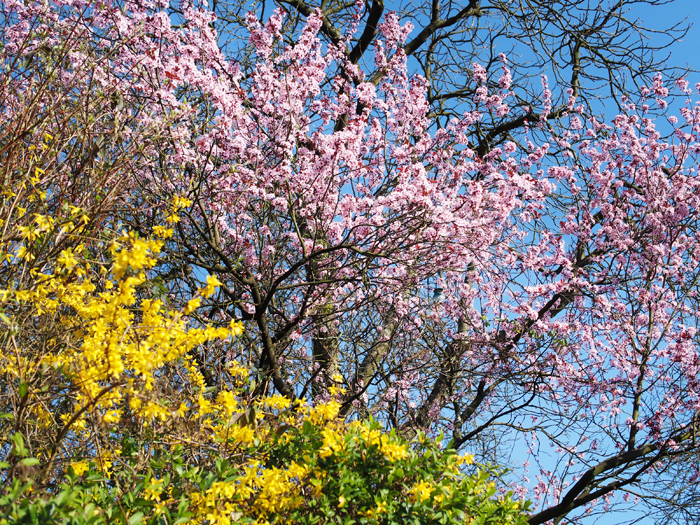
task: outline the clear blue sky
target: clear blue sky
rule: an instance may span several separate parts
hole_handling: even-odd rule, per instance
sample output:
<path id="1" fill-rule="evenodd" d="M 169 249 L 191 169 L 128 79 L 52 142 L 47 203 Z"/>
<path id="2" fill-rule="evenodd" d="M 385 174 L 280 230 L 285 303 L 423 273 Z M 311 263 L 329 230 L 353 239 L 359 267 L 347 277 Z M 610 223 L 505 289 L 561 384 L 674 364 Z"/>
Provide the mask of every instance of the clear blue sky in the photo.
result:
<path id="1" fill-rule="evenodd" d="M 670 48 L 672 55 L 670 63 L 674 65 L 690 67 L 692 69 L 700 70 L 700 0 L 674 0 L 665 5 L 659 6 L 647 6 L 636 8 L 630 14 L 633 19 L 635 13 L 647 26 L 661 30 L 685 19 L 692 27 L 683 41 L 678 41 Z M 700 81 L 700 73 L 690 74 L 689 79 L 693 84 Z"/>

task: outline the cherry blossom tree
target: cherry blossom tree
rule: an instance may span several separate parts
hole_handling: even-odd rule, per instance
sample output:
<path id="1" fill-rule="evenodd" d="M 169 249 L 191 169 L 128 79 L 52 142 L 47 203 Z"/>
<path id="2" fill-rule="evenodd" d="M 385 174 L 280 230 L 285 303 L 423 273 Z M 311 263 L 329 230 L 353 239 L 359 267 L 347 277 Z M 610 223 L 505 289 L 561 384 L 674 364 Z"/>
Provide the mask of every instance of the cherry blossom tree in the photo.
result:
<path id="1" fill-rule="evenodd" d="M 665 72 L 667 87 L 684 72 L 668 60 L 672 45 L 685 37 L 688 28 L 680 14 L 676 25 L 659 27 L 657 20 L 666 20 L 672 0 L 606 0 L 595 2 L 568 0 L 459 0 L 446 2 L 421 0 L 399 1 L 380 0 L 347 2 L 331 0 L 217 0 L 205 6 L 217 16 L 214 22 L 223 50 L 247 71 L 253 66 L 251 47 L 247 45 L 247 13 L 254 12 L 263 23 L 276 6 L 289 13 L 279 31 L 287 46 L 296 42 L 308 16 L 320 8 L 323 18 L 318 37 L 327 44 L 349 43 L 344 52 L 348 61 L 365 71 L 367 80 L 377 85 L 385 74 L 372 56 L 382 18 L 393 11 L 403 23 L 410 23 L 414 29 L 401 45 L 413 68 L 426 80 L 430 117 L 443 126 L 471 105 L 477 87 L 471 65 L 476 61 L 485 68 L 489 87 L 496 90 L 502 76 L 499 53 L 509 55 L 513 96 L 505 102 L 512 110 L 528 107 L 534 112 L 545 110 L 539 78 L 544 71 L 558 87 L 545 118 L 554 121 L 567 111 L 567 88 L 571 89 L 588 115 L 596 114 L 600 99 L 608 99 L 613 106 L 621 107 L 621 96 L 635 94 L 659 72 Z M 510 140 L 518 141 L 524 121 L 540 117 L 512 111 L 486 116 L 468 132 L 472 147 L 482 155 L 497 145 Z M 170 5 L 171 12 L 182 14 L 177 5 Z M 349 26 L 356 28 L 353 34 L 348 33 Z"/>
<path id="2" fill-rule="evenodd" d="M 233 358 L 245 360 L 254 371 L 249 394 L 254 397 L 275 391 L 291 399 L 325 400 L 330 388 L 345 387 L 342 414 L 348 418 L 370 415 L 410 437 L 418 430 L 446 433 L 455 447 L 514 468 L 506 482 L 537 504 L 529 523 L 573 521 L 632 498 L 651 499 L 671 471 L 697 455 L 698 367 L 698 169 L 700 110 L 687 83 L 677 78 L 672 90 L 684 102 L 676 117 L 668 106 L 669 82 L 659 73 L 633 97 L 620 97 L 620 115 L 607 120 L 590 116 L 581 92 L 573 83 L 563 95 L 542 76 L 538 95 L 522 109 L 511 63 L 503 53 L 493 64 L 471 63 L 461 106 L 436 114 L 433 78 L 408 74 L 407 60 L 414 32 L 394 14 L 381 11 L 368 35 L 361 7 L 331 24 L 322 11 L 293 6 L 308 18 L 290 42 L 288 28 L 296 19 L 278 9 L 263 23 L 248 15 L 249 44 L 240 43 L 241 61 L 225 54 L 212 12 L 184 2 L 172 18 L 155 2 L 89 4 L 65 1 L 39 6 L 5 1 L 4 55 L 26 61 L 14 70 L 29 71 L 32 57 L 44 51 L 55 78 L 79 99 L 96 80 L 113 103 L 100 120 L 108 146 L 95 142 L 90 162 L 121 162 L 121 209 L 110 217 L 148 235 L 161 211 L 175 202 L 182 209 L 157 277 L 142 293 L 159 294 L 176 304 L 215 274 L 223 286 L 192 313 L 203 324 L 244 320 L 246 332 L 235 345 L 204 346 L 196 360 L 212 393 L 228 381 L 224 365 Z M 75 28 L 85 28 L 85 48 L 69 49 L 58 58 L 45 51 Z M 368 48 L 373 47 L 373 74 L 357 64 Z M 16 121 L 12 104 L 5 104 L 6 123 Z M 99 57 L 99 66 L 85 70 L 86 57 Z M 522 448 L 522 457 L 507 460 L 513 446 Z"/>

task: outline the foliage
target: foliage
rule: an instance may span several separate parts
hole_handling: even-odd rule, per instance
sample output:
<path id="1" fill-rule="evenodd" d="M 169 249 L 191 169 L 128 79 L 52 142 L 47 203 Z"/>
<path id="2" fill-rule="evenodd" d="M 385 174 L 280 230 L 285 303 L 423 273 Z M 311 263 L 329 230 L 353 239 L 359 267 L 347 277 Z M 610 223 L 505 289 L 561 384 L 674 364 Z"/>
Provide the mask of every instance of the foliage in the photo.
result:
<path id="1" fill-rule="evenodd" d="M 187 460 L 182 445 L 156 450 L 144 469 L 128 456 L 133 449 L 126 447 L 107 475 L 100 472 L 98 462 L 72 464 L 53 495 L 43 496 L 31 492 L 31 483 L 17 478 L 0 501 L 1 523 L 182 523 L 190 521 L 212 523 L 294 523 L 460 524 L 525 524 L 527 506 L 513 500 L 510 494 L 494 498 L 496 488 L 485 469 L 466 476 L 459 466 L 466 459 L 449 450 L 442 450 L 429 440 L 409 444 L 381 430 L 376 423 L 357 423 L 347 426 L 330 419 L 315 420 L 308 415 L 296 418 L 296 424 L 262 430 L 267 422 L 261 417 L 249 443 L 237 445 L 239 452 L 225 458 L 213 453 L 197 466 Z M 34 463 L 33 458 L 25 458 L 27 467 Z M 200 466 L 211 462 L 212 470 Z"/>

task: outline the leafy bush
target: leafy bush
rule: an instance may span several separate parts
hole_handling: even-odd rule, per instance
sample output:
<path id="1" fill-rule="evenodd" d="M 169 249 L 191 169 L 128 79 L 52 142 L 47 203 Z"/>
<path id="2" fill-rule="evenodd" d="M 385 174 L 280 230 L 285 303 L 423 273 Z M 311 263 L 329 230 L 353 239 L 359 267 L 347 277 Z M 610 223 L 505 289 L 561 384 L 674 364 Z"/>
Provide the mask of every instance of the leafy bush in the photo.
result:
<path id="1" fill-rule="evenodd" d="M 490 471 L 479 469 L 469 476 L 459 467 L 470 464 L 470 459 L 439 448 L 433 441 L 422 439 L 410 444 L 392 434 L 384 433 L 376 422 L 342 424 L 335 419 L 317 418 L 320 412 L 332 415 L 333 403 L 314 409 L 297 411 L 302 416 L 265 413 L 259 425 L 243 425 L 252 440 L 240 439 L 245 431 L 227 439 L 226 444 L 237 451 L 224 459 L 223 454 L 212 454 L 203 461 L 208 467 L 195 465 L 181 444 L 156 450 L 146 466 L 139 466 L 127 439 L 121 456 L 105 474 L 98 459 L 73 464 L 55 493 L 37 497 L 29 491 L 30 483 L 17 479 L 0 503 L 5 523 L 183 523 L 189 521 L 200 523 L 263 523 L 462 524 L 524 524 L 526 507 L 509 496 L 496 498 L 494 484 L 489 481 Z M 267 418 L 294 420 L 294 424 L 267 424 Z"/>

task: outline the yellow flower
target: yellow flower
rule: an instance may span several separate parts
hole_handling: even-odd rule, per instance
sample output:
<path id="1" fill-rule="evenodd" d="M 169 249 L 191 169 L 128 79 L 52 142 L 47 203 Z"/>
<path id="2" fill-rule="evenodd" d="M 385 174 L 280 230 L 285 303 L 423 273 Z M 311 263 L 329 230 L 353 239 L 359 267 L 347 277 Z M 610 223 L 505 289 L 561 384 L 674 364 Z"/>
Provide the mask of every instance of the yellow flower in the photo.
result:
<path id="1" fill-rule="evenodd" d="M 249 369 L 235 362 L 230 362 L 228 369 L 229 373 L 234 377 L 239 378 L 245 378 L 249 375 Z"/>
<path id="2" fill-rule="evenodd" d="M 235 412 L 238 407 L 238 402 L 235 393 L 230 391 L 221 391 L 217 397 L 217 402 L 224 410 L 227 416 L 229 416 Z"/>
<path id="3" fill-rule="evenodd" d="M 408 447 L 406 443 L 401 445 L 394 443 L 386 441 L 386 437 L 384 436 L 385 439 L 381 446 L 381 451 L 384 456 L 388 461 L 393 462 L 399 460 L 405 459 L 408 455 Z"/>
<path id="4" fill-rule="evenodd" d="M 166 420 L 168 415 L 168 411 L 159 405 L 150 401 L 143 406 L 139 412 L 140 416 L 146 419 L 158 419 L 162 421 Z"/>
<path id="5" fill-rule="evenodd" d="M 57 259 L 58 263 L 65 267 L 68 270 L 70 270 L 77 266 L 78 262 L 73 253 L 72 249 L 68 248 L 61 252 L 61 256 Z"/>
<path id="6" fill-rule="evenodd" d="M 279 410 L 288 408 L 292 402 L 287 398 L 278 394 L 274 395 L 269 397 L 264 398 L 262 404 L 266 407 Z"/>
<path id="7" fill-rule="evenodd" d="M 192 205 L 192 201 L 186 198 L 178 196 L 175 196 L 173 200 L 173 210 L 176 211 L 188 207 Z"/>
<path id="8" fill-rule="evenodd" d="M 311 409 L 308 418 L 311 423 L 318 424 L 331 420 L 337 417 L 341 405 L 336 401 L 330 401 L 330 402 L 319 405 Z"/>
<path id="9" fill-rule="evenodd" d="M 188 409 L 187 405 L 183 402 L 182 402 L 177 410 L 175 414 L 179 417 L 183 417 L 184 418 L 188 410 Z"/>
<path id="10" fill-rule="evenodd" d="M 325 458 L 331 455 L 335 452 L 343 451 L 345 447 L 345 442 L 343 437 L 333 429 L 327 427 L 322 429 L 323 444 L 319 452 L 320 457 Z"/>
<path id="11" fill-rule="evenodd" d="M 199 395 L 198 400 L 198 414 L 200 417 L 208 414 L 214 411 L 212 402 L 201 395 Z"/>
<path id="12" fill-rule="evenodd" d="M 163 238 L 168 238 L 172 237 L 173 233 L 173 229 L 172 228 L 168 228 L 158 225 L 160 226 L 155 226 L 153 229 L 153 234 L 158 237 Z"/>
<path id="13" fill-rule="evenodd" d="M 163 490 L 163 485 L 162 481 L 155 478 L 153 478 L 150 486 L 145 489 L 144 499 L 152 501 L 156 501 L 160 500 L 160 495 Z"/>
<path id="14" fill-rule="evenodd" d="M 190 314 L 191 313 L 198 308 L 201 304 L 201 298 L 197 297 L 194 298 L 188 301 L 187 305 L 184 310 L 185 315 L 186 314 Z"/>
<path id="15" fill-rule="evenodd" d="M 222 284 L 218 278 L 214 275 L 207 275 L 207 283 L 205 287 L 200 291 L 204 297 L 209 297 L 215 293 L 217 287 Z"/>
<path id="16" fill-rule="evenodd" d="M 89 465 L 88 462 L 84 461 L 80 461 L 78 462 L 71 462 L 70 465 L 72 468 L 75 475 L 80 476 L 84 473 L 89 469 Z"/>
<path id="17" fill-rule="evenodd" d="M 458 457 L 457 461 L 459 465 L 469 465 L 473 464 L 474 460 L 474 455 L 470 454 L 466 454 L 462 456 L 458 456 Z"/>
<path id="18" fill-rule="evenodd" d="M 431 484 L 426 481 L 420 481 L 413 486 L 409 491 L 412 501 L 418 502 L 422 502 L 430 498 L 432 490 Z"/>
<path id="19" fill-rule="evenodd" d="M 230 323 L 230 329 L 231 333 L 233 336 L 237 336 L 243 333 L 244 330 L 243 323 L 235 320 Z M 246 374 L 247 376 L 247 371 Z"/>
<path id="20" fill-rule="evenodd" d="M 118 423 L 121 419 L 121 411 L 119 410 L 113 410 L 106 412 L 103 416 L 103 421 L 108 424 Z"/>

